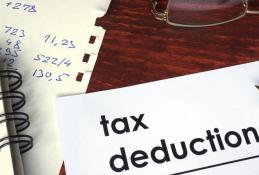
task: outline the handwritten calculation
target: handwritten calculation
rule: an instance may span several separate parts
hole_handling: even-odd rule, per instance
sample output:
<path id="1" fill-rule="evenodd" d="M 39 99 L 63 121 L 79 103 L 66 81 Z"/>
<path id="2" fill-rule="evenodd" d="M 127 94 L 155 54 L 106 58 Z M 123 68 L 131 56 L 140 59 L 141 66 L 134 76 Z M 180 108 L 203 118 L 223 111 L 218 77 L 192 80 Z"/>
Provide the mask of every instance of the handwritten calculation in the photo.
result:
<path id="1" fill-rule="evenodd" d="M 64 58 L 62 59 L 54 57 L 47 56 L 43 54 L 39 54 L 33 59 L 36 61 L 47 64 L 51 64 L 56 66 L 58 67 L 62 65 L 63 65 L 67 67 L 68 67 L 73 63 L 69 60 L 71 59 Z"/>
<path id="2" fill-rule="evenodd" d="M 44 69 L 36 69 L 33 73 L 33 77 L 35 77 L 39 79 L 45 79 L 50 82 L 52 81 L 61 82 L 66 78 L 70 77 L 70 74 L 66 73 L 61 73 L 56 75 L 52 72 L 43 70 Z"/>
<path id="3" fill-rule="evenodd" d="M 25 31 L 20 29 L 8 26 L 5 26 L 5 34 L 11 35 L 12 36 L 25 37 Z"/>
<path id="4" fill-rule="evenodd" d="M 49 44 L 55 47 L 56 46 L 61 46 L 69 49 L 73 49 L 76 48 L 76 47 L 73 40 L 63 39 L 57 39 L 59 38 L 53 35 L 45 35 L 44 38 L 44 42 L 47 44 Z"/>
<path id="5" fill-rule="evenodd" d="M 7 39 L 4 40 L 4 45 L 0 47 L 0 55 L 4 57 L 3 61 L 7 64 L 7 69 L 9 69 L 16 70 L 14 66 L 16 60 L 19 56 L 19 54 L 22 50 L 22 38 L 25 38 L 26 36 L 25 31 L 21 29 L 16 28 L 11 26 L 5 26 L 3 30 L 3 32 L 5 35 Z"/>
<path id="6" fill-rule="evenodd" d="M 0 53 L 4 56 L 9 56 L 15 58 L 17 58 L 19 56 L 18 53 L 19 52 L 21 51 L 21 41 L 19 40 L 14 40 L 14 43 L 11 39 L 7 39 L 6 41 L 7 47 L 6 49 L 1 48 L 0 51 Z"/>
<path id="7" fill-rule="evenodd" d="M 8 2 L 6 3 L 6 7 L 7 7 L 14 10 L 22 10 L 30 13 L 34 13 L 37 12 L 36 6 L 31 4 L 22 3 L 18 2 Z"/>

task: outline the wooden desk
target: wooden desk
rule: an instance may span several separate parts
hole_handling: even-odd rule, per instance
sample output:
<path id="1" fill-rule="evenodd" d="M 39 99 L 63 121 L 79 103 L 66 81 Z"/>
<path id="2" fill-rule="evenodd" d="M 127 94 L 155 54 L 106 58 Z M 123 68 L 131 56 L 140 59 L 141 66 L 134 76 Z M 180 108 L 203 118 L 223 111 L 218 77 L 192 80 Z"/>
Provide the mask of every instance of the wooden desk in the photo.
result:
<path id="1" fill-rule="evenodd" d="M 97 24 L 104 27 L 107 31 L 90 83 L 88 90 L 90 92 L 103 90 L 122 87 L 173 77 L 235 65 L 259 60 L 259 15 L 249 15 L 237 21 L 227 24 L 219 26 L 206 28 L 183 28 L 173 27 L 154 19 L 150 12 L 150 0 L 113 0 L 107 14 L 104 18 L 98 19 Z M 63 167 L 60 175 L 65 175 Z"/>

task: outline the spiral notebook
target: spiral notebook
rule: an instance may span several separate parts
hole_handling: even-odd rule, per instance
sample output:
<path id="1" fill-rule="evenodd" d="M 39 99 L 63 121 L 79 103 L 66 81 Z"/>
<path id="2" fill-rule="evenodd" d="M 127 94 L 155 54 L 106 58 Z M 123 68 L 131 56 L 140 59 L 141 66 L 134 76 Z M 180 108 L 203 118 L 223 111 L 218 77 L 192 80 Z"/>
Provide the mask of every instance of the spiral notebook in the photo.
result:
<path id="1" fill-rule="evenodd" d="M 24 169 L 25 175 L 58 175 L 63 162 L 63 154 L 61 148 L 57 123 L 57 117 L 55 111 L 54 102 L 57 95 L 68 95 L 81 93 L 85 93 L 92 73 L 105 32 L 104 28 L 95 25 L 96 19 L 103 16 L 106 12 L 109 6 L 110 0 L 94 0 L 96 1 L 82 0 L 77 1 L 69 0 L 65 1 L 61 0 L 28 0 L 24 1 L 6 1 L 0 2 L 0 58 L 6 62 L 8 69 L 18 71 L 23 77 L 23 84 L 19 90 L 26 95 L 26 103 L 20 111 L 29 114 L 31 126 L 22 133 L 30 135 L 34 138 L 34 144 L 31 150 L 22 155 Z"/>
<path id="2" fill-rule="evenodd" d="M 26 113 L 20 112 L 18 111 L 25 105 L 25 97 L 23 93 L 18 91 L 18 90 L 22 83 L 22 79 L 20 74 L 18 72 L 10 70 L 3 70 L 3 65 L 1 65 L 0 76 L 0 130 L 0 173 L 4 175 L 24 175 L 24 173 L 21 155 L 20 153 L 24 153 L 31 149 L 33 145 L 33 138 L 28 135 L 21 134 L 21 132 L 25 130 L 30 126 L 29 117 Z"/>

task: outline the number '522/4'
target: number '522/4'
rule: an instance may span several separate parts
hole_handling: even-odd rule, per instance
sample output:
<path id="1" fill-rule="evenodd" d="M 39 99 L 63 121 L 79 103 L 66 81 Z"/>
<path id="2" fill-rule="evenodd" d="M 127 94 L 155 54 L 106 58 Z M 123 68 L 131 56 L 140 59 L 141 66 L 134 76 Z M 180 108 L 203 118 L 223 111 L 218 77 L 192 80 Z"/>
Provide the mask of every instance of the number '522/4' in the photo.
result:
<path id="1" fill-rule="evenodd" d="M 66 58 L 61 59 L 47 56 L 42 54 L 38 54 L 34 59 L 35 61 L 39 61 L 46 64 L 52 64 L 57 66 L 58 67 L 62 65 L 67 66 L 65 67 L 69 67 L 72 64 L 70 60 Z"/>

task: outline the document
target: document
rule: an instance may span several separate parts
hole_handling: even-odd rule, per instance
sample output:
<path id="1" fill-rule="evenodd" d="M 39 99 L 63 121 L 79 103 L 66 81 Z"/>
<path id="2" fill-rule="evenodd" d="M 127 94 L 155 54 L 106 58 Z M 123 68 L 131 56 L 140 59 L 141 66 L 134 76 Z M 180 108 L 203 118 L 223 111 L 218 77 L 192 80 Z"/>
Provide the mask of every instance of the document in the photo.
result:
<path id="1" fill-rule="evenodd" d="M 87 174 L 96 175 L 104 174 L 113 175 L 141 175 L 145 174 L 160 175 L 178 175 L 182 174 L 199 175 L 217 175 L 221 174 L 250 175 L 258 175 L 259 153 L 259 91 L 255 86 L 259 81 L 259 61 L 247 64 L 174 78 L 123 88 L 61 98 L 57 99 L 60 131 L 65 160 L 66 168 L 68 175 L 83 175 Z"/>

